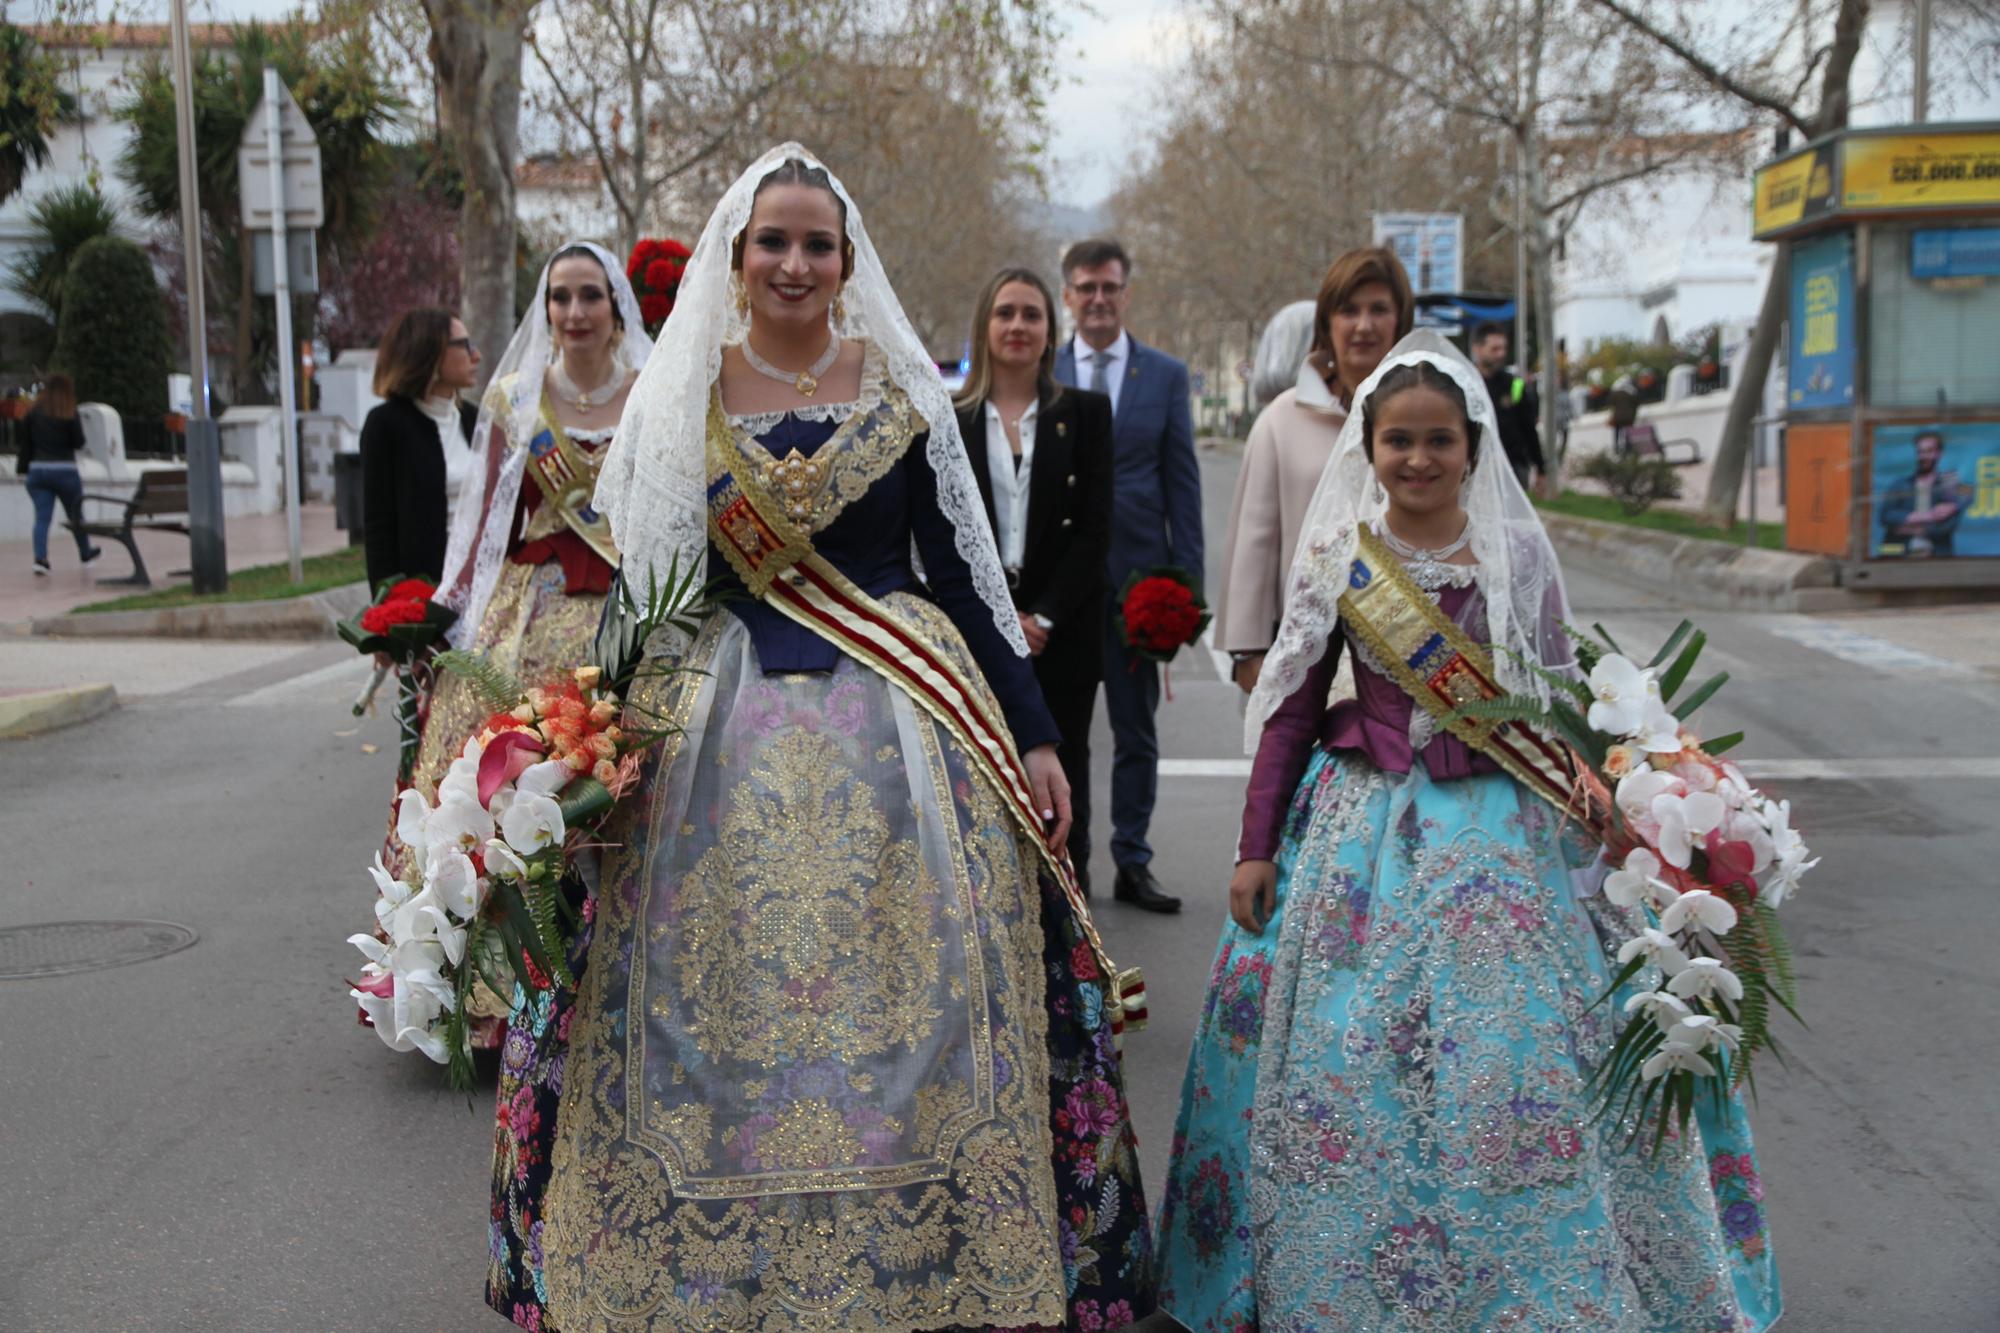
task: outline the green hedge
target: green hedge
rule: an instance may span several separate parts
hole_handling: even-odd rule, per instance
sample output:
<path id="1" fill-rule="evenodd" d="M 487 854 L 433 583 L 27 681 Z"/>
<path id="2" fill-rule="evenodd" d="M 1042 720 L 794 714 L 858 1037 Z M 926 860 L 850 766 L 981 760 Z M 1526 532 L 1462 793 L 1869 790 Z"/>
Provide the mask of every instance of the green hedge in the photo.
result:
<path id="1" fill-rule="evenodd" d="M 79 400 L 107 403 L 128 420 L 160 422 L 167 411 L 168 340 L 165 307 L 151 262 L 140 247 L 120 237 L 102 236 L 79 247 L 65 278 L 52 368 L 72 376 Z"/>

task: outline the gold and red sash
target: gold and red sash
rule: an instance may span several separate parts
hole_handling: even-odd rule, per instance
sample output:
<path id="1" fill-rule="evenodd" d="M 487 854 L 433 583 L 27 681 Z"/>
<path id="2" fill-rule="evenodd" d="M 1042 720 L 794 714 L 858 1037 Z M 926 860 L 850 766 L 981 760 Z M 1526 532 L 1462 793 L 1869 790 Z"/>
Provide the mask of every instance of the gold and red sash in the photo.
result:
<path id="1" fill-rule="evenodd" d="M 1139 968 L 1119 971 L 1108 957 L 1081 893 L 1067 851 L 1058 857 L 1049 847 L 1023 763 L 1002 720 L 992 715 L 985 695 L 951 658 L 931 647 L 920 630 L 852 583 L 813 549 L 808 535 L 787 521 L 783 505 L 766 492 L 754 469 L 736 466 L 735 443 L 718 400 L 712 402 L 708 430 L 709 534 L 753 595 L 826 640 L 897 687 L 949 732 L 969 761 L 990 782 L 1059 885 L 1100 970 L 1114 1035 L 1144 1026 L 1147 1016 L 1145 991 Z"/>
<path id="2" fill-rule="evenodd" d="M 1363 528 L 1339 608 L 1344 623 L 1386 668 L 1392 679 L 1442 727 L 1567 815 L 1582 815 L 1577 787 L 1578 762 L 1568 746 L 1517 722 L 1461 717 L 1457 711 L 1468 703 L 1502 696 L 1488 651 L 1471 640 L 1410 577 L 1401 564 L 1372 533 Z"/>
<path id="3" fill-rule="evenodd" d="M 620 564 L 608 519 L 590 504 L 598 475 L 599 458 L 581 450 L 551 413 L 546 396 L 542 403 L 537 432 L 527 444 L 526 470 L 541 491 L 545 505 L 551 506 L 563 523 L 615 569 Z"/>

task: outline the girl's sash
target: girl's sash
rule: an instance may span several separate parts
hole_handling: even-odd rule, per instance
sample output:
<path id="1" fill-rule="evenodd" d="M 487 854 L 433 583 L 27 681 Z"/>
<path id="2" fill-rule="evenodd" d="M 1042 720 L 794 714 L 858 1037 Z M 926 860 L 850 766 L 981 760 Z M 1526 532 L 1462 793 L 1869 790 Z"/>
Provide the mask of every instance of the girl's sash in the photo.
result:
<path id="1" fill-rule="evenodd" d="M 1343 622 L 1386 668 L 1394 681 L 1442 727 L 1567 815 L 1583 815 L 1576 759 L 1567 747 L 1518 722 L 1463 717 L 1457 711 L 1466 704 L 1507 693 L 1496 683 L 1490 655 L 1466 635 L 1414 581 L 1381 542 L 1364 527 L 1339 608 Z"/>
<path id="2" fill-rule="evenodd" d="M 895 685 L 951 734 L 964 754 L 1001 795 L 1004 803 L 1059 885 L 1101 972 L 1114 1037 L 1144 1025 L 1148 1013 L 1140 969 L 1117 970 L 1106 952 L 1079 889 L 1067 851 L 1058 858 L 1048 846 L 1025 769 L 1008 732 L 990 713 L 978 688 L 951 659 L 931 648 L 920 631 L 855 585 L 814 551 L 808 535 L 786 519 L 784 505 L 767 492 L 754 469 L 735 466 L 736 447 L 718 399 L 712 401 L 709 422 L 709 535 L 753 594 Z"/>
<path id="3" fill-rule="evenodd" d="M 553 416 L 544 397 L 537 434 L 529 441 L 526 469 L 543 495 L 544 503 L 552 507 L 563 523 L 615 569 L 620 562 L 607 518 L 590 505 L 598 474 L 598 460 L 579 448 Z"/>

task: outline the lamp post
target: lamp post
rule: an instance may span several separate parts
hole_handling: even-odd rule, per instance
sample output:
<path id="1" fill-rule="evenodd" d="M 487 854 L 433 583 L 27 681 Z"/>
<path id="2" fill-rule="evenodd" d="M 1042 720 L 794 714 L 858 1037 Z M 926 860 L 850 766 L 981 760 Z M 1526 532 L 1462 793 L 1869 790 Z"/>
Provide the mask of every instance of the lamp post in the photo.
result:
<path id="1" fill-rule="evenodd" d="M 221 486 L 219 429 L 212 416 L 207 352 L 203 253 L 192 102 L 192 59 L 186 0 L 171 0 L 171 40 L 185 287 L 187 292 L 188 341 L 191 399 L 186 431 L 192 586 L 197 593 L 216 593 L 227 589 L 227 566 Z"/>

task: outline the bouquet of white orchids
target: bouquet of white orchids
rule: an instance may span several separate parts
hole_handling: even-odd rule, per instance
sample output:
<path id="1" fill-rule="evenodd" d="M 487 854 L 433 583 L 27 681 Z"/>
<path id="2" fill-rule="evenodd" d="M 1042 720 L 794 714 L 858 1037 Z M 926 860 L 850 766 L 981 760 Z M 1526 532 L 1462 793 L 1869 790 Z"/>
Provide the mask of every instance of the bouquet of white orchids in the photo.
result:
<path id="1" fill-rule="evenodd" d="M 1702 742 L 1686 723 L 1729 679 L 1723 672 L 1681 695 L 1707 639 L 1685 620 L 1644 667 L 1624 654 L 1600 624 L 1593 637 L 1572 633 L 1586 681 L 1548 676 L 1556 691 L 1549 705 L 1516 695 L 1466 706 L 1465 715 L 1526 722 L 1566 741 L 1577 758 L 1578 806 L 1603 847 L 1605 898 L 1620 907 L 1642 910 L 1647 925 L 1619 948 L 1619 970 L 1605 999 L 1637 977 L 1647 987 L 1625 1002 L 1627 1021 L 1595 1080 L 1600 1110 L 1633 1121 L 1635 1137 L 1650 1126 L 1655 1149 L 1676 1125 L 1682 1133 L 1699 1095 L 1721 1096 L 1740 1082 L 1754 1087 L 1753 1062 L 1759 1050 L 1777 1048 L 1769 1030 L 1774 1004 L 1798 1018 L 1794 961 L 1776 912 L 1817 863 L 1792 825 L 1789 801 L 1772 801 L 1751 784 L 1737 765 L 1721 757 L 1744 739 L 1741 732 Z"/>

